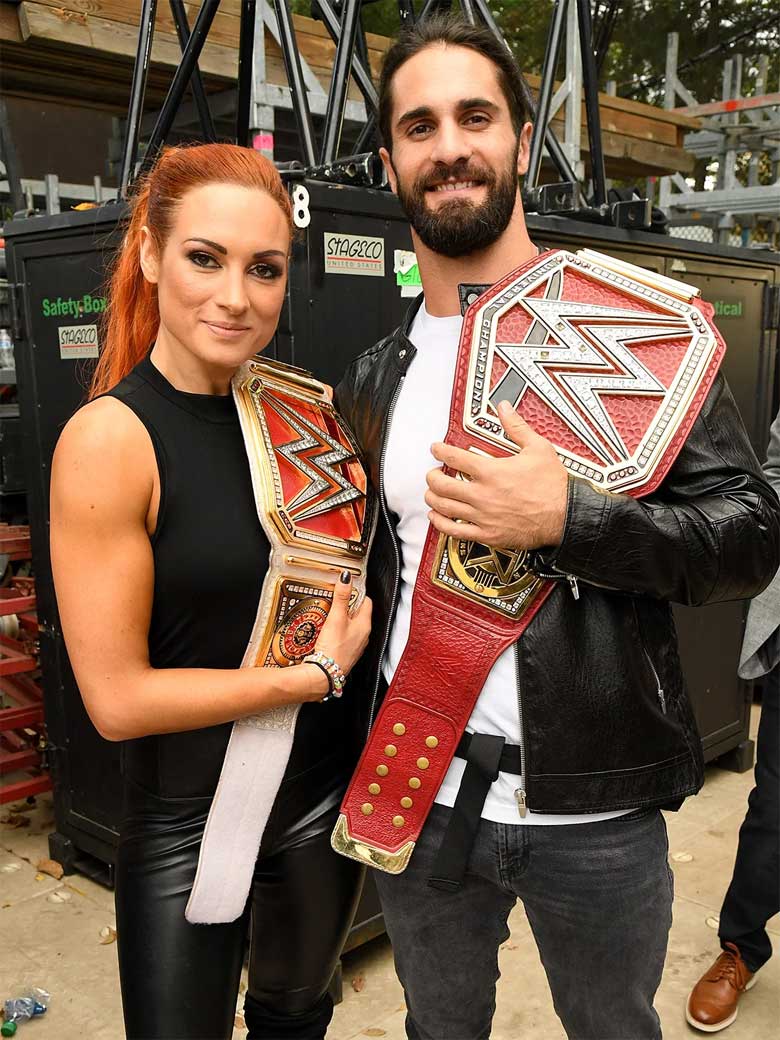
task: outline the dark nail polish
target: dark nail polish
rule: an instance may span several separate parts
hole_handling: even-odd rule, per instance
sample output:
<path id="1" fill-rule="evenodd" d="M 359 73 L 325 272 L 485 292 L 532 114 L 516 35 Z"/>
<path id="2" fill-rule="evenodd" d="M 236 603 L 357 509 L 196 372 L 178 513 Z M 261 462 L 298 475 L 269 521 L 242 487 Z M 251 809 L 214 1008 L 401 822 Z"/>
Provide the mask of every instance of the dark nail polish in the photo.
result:
<path id="1" fill-rule="evenodd" d="M 346 569 L 341 572 L 340 577 L 340 581 L 345 584 L 349 584 L 351 580 L 351 572 Z"/>

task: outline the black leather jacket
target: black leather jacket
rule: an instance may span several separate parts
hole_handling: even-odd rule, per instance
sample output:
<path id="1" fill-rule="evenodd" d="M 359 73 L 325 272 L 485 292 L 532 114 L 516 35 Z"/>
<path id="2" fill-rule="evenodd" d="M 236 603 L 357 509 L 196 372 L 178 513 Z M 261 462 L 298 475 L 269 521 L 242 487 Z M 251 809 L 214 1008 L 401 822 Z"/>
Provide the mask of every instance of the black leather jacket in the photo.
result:
<path id="1" fill-rule="evenodd" d="M 515 645 L 526 801 L 530 812 L 586 813 L 656 805 L 675 806 L 701 786 L 704 777 L 701 744 L 683 680 L 670 601 L 693 604 L 753 597 L 767 585 L 780 564 L 780 505 L 764 478 L 725 380 L 719 375 L 674 465 L 657 492 L 640 500 L 624 495 L 605 495 L 581 478 L 570 476 L 563 544 L 545 557 L 557 570 L 576 579 L 578 600 L 569 582 L 561 581 Z M 336 391 L 335 404 L 354 430 L 382 505 L 369 565 L 368 592 L 375 603 L 370 643 L 349 684 L 360 703 L 363 738 L 373 722 L 386 685 L 380 679 L 380 663 L 398 600 L 400 549 L 382 486 L 382 467 L 389 419 L 402 380 L 417 351 L 406 336 L 417 306 L 413 306 L 401 327 L 354 360 Z"/>

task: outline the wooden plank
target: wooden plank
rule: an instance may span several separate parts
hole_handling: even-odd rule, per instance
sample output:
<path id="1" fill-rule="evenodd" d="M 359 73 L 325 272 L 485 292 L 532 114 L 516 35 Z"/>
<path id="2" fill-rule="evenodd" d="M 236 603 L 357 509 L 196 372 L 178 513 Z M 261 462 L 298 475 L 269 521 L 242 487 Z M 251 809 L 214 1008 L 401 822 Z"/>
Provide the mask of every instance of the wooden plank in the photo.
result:
<path id="1" fill-rule="evenodd" d="M 52 7 L 24 0 L 19 7 L 20 26 L 24 40 L 35 39 L 94 50 L 104 53 L 134 58 L 137 48 L 137 30 L 129 25 L 89 16 L 75 18 Z M 237 68 L 237 52 L 234 48 L 206 42 L 199 63 L 201 71 L 227 79 L 235 79 Z M 177 39 L 166 34 L 156 32 L 153 43 L 152 61 L 177 67 L 181 58 L 181 51 Z"/>
<path id="2" fill-rule="evenodd" d="M 606 107 L 600 109 L 600 117 L 602 130 L 620 134 L 624 136 L 649 141 L 653 141 L 675 147 L 682 143 L 679 139 L 681 132 L 678 127 L 670 123 L 654 119 L 652 115 L 646 114 L 640 117 L 611 108 Z M 583 120 L 585 119 L 583 105 Z"/>
<path id="3" fill-rule="evenodd" d="M 55 10 L 64 21 L 76 21 L 88 26 L 94 18 L 133 27 L 136 39 L 142 4 L 142 0 L 59 0 L 35 0 L 41 5 Z M 225 4 L 221 2 L 208 35 L 209 42 L 237 48 L 239 35 L 239 19 L 235 14 L 225 11 Z M 155 33 L 161 32 L 176 38 L 176 28 L 167 0 L 158 0 L 155 21 Z M 190 28 L 194 25 L 200 5 L 192 0 L 184 0 Z"/>
<path id="4" fill-rule="evenodd" d="M 100 74 L 91 68 L 87 76 L 82 73 L 66 74 L 54 71 L 48 73 L 42 90 L 41 77 L 28 68 L 15 65 L 11 69 L 4 54 L 3 67 L 4 94 L 8 95 L 57 104 L 67 103 L 111 113 L 123 118 L 127 114 L 132 65 L 127 66 L 124 79 L 118 78 L 116 67 L 111 73 L 105 70 Z M 145 101 L 145 111 L 159 109 L 166 94 L 170 77 L 166 77 L 165 82 L 153 81 L 150 74 Z"/>
<path id="5" fill-rule="evenodd" d="M 676 172 L 685 175 L 693 172 L 696 160 L 695 156 L 681 148 L 673 148 L 660 144 L 652 143 L 605 133 L 603 137 L 605 147 L 614 159 L 627 161 L 636 168 L 638 174 L 642 172 L 651 172 L 655 175 L 669 174 Z"/>
<path id="6" fill-rule="evenodd" d="M 599 92 L 599 105 L 601 110 L 613 109 L 617 111 L 648 118 L 652 112 L 652 118 L 658 122 L 671 124 L 683 128 L 687 131 L 701 129 L 701 121 L 674 110 L 668 110 L 608 94 Z M 536 96 L 538 92 L 542 77 L 534 74 L 528 74 L 526 78 Z M 556 81 L 555 90 L 560 86 L 560 82 Z"/>
<path id="7" fill-rule="evenodd" d="M 326 27 L 322 21 L 295 14 L 293 14 L 293 22 L 296 34 L 301 33 L 313 36 L 318 36 L 327 40 L 331 39 Z M 366 41 L 369 52 L 374 51 L 383 56 L 394 42 L 392 38 L 366 32 Z"/>
<path id="8" fill-rule="evenodd" d="M 756 96 L 725 100 L 681 108 L 674 110 L 689 115 L 702 117 L 763 108 L 780 106 L 780 93 L 773 93 Z"/>
<path id="9" fill-rule="evenodd" d="M 618 177 L 624 173 L 629 176 L 659 176 L 674 172 L 685 174 L 693 172 L 695 157 L 683 149 L 654 142 L 645 141 L 606 131 L 602 131 L 602 142 L 607 170 L 607 177 Z M 580 144 L 580 149 L 584 157 L 589 157 L 589 149 L 587 131 L 583 129 Z M 557 118 L 552 121 L 552 126 L 560 140 L 563 134 L 563 120 Z"/>
<path id="10" fill-rule="evenodd" d="M 4 41 L 21 43 L 23 39 L 19 24 L 19 20 L 16 6 L 6 3 L 0 3 L 0 41 Z"/>
<path id="11" fill-rule="evenodd" d="M 104 54 L 110 54 L 134 59 L 137 47 L 137 29 L 128 21 L 113 21 L 80 11 L 68 11 L 48 0 L 42 2 L 25 0 L 19 7 L 22 37 L 27 41 L 34 40 L 63 47 L 78 47 Z M 327 90 L 335 48 L 329 37 L 315 32 L 298 35 L 300 52 Z M 203 50 L 199 64 L 202 73 L 232 80 L 236 75 L 238 33 L 236 27 L 234 47 L 208 41 Z M 175 35 L 156 30 L 153 42 L 152 62 L 174 67 L 180 63 L 180 49 Z M 269 63 L 274 69 L 283 68 L 281 51 L 270 33 L 266 31 L 266 52 Z M 381 59 L 378 50 L 369 53 L 376 73 Z M 306 29 L 318 25 L 310 19 L 300 19 Z M 275 75 L 269 82 L 286 83 L 286 76 Z M 349 97 L 359 98 L 361 94 L 353 84 Z M 100 0 L 108 8 L 111 0 Z"/>
<path id="12" fill-rule="evenodd" d="M 48 0 L 35 0 L 41 5 L 53 9 L 63 21 L 79 22 L 87 27 L 94 18 L 134 27 L 139 25 L 142 0 Z M 293 22 L 301 53 L 306 60 L 330 69 L 335 48 L 323 23 L 303 16 L 293 15 Z M 227 4 L 222 0 L 209 33 L 209 42 L 237 48 L 240 34 L 240 0 Z M 389 39 L 369 33 L 367 37 L 370 64 L 377 75 L 383 55 L 391 43 Z M 176 37 L 175 25 L 168 4 L 163 0 L 158 4 L 155 21 L 155 32 L 161 32 Z M 194 24 L 200 5 L 196 0 L 184 0 L 190 27 Z M 277 46 L 270 33 L 266 29 L 266 49 L 271 44 Z"/>
<path id="13" fill-rule="evenodd" d="M 602 132 L 618 133 L 626 137 L 634 137 L 640 140 L 652 141 L 674 148 L 681 148 L 683 132 L 681 127 L 663 120 L 655 120 L 651 114 L 640 117 L 612 108 L 605 107 L 600 110 Z M 556 111 L 553 124 L 559 123 L 563 125 L 563 109 Z M 583 126 L 587 126 L 586 113 L 583 103 L 581 117 Z"/>

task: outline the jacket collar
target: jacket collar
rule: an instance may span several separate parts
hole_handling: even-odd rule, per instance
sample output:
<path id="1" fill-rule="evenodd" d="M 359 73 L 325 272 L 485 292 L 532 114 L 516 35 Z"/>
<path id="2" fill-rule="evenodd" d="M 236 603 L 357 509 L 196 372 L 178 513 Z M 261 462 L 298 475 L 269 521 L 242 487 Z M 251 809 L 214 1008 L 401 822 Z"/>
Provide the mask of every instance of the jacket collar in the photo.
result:
<path id="1" fill-rule="evenodd" d="M 424 300 L 424 296 L 421 292 L 411 303 L 406 312 L 395 338 L 394 351 L 394 361 L 404 375 L 418 350 L 409 339 L 409 333 L 414 320 Z M 458 285 L 458 290 L 462 313 L 484 293 L 490 286 L 486 284 L 466 283 Z"/>

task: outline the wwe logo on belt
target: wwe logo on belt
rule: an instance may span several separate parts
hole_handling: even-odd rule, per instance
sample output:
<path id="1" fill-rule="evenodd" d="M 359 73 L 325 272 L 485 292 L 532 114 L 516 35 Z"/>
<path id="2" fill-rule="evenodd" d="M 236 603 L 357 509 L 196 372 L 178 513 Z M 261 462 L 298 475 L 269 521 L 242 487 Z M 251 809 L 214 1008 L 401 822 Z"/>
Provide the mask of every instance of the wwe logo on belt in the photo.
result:
<path id="1" fill-rule="evenodd" d="M 294 431 L 299 434 L 299 439 L 280 445 L 275 445 L 275 450 L 310 481 L 285 508 L 296 522 L 318 516 L 363 497 L 363 493 L 337 467 L 356 460 L 355 453 L 348 450 L 324 429 L 313 424 L 300 413 L 282 404 L 278 397 L 268 402 Z"/>
<path id="2" fill-rule="evenodd" d="M 601 400 L 601 393 L 664 397 L 667 388 L 641 363 L 628 344 L 679 338 L 689 333 L 688 324 L 676 316 L 560 299 L 563 272 L 557 271 L 548 281 L 544 298 L 526 297 L 518 302 L 534 319 L 521 343 L 496 342 L 496 354 L 510 366 L 489 396 L 493 407 L 506 398 L 516 408 L 530 386 L 604 464 L 613 464 L 628 457 L 631 453 Z"/>
<path id="3" fill-rule="evenodd" d="M 531 426 L 554 445 L 563 463 L 572 473 L 613 492 L 649 493 L 663 477 L 681 428 L 689 428 L 714 377 L 725 346 L 696 303 L 696 288 L 593 252 L 552 251 L 510 275 L 483 294 L 466 315 L 461 369 L 467 385 L 463 421 L 464 441 L 474 449 L 484 441 L 513 452 L 496 414 L 499 401 L 508 400 Z"/>

